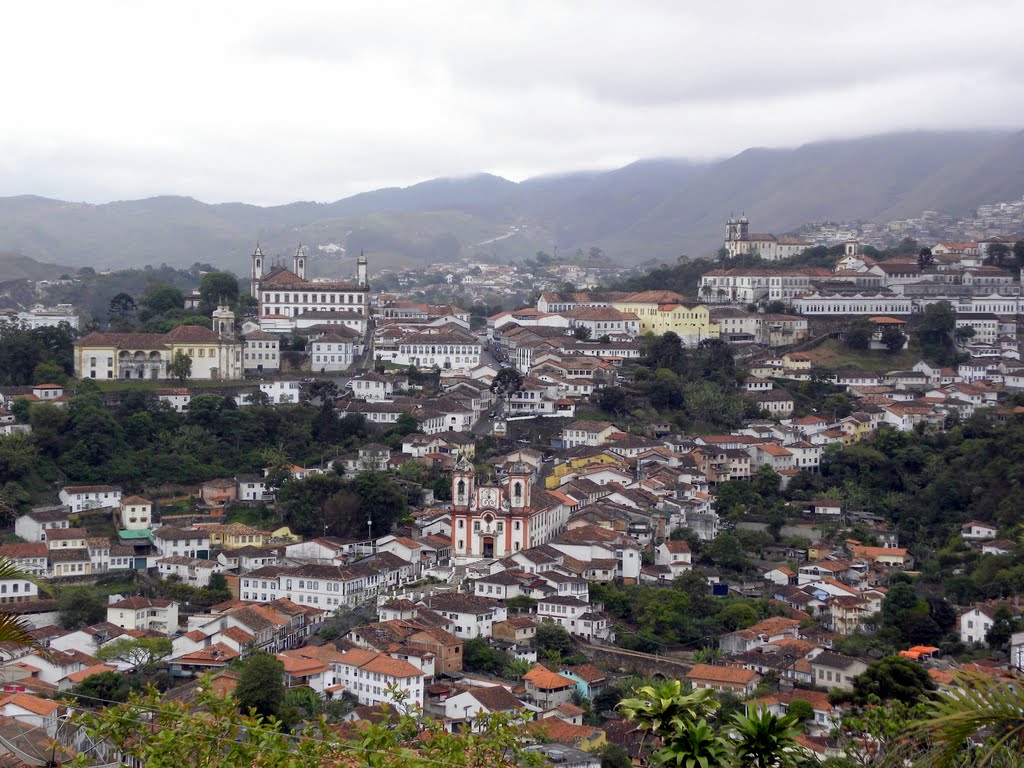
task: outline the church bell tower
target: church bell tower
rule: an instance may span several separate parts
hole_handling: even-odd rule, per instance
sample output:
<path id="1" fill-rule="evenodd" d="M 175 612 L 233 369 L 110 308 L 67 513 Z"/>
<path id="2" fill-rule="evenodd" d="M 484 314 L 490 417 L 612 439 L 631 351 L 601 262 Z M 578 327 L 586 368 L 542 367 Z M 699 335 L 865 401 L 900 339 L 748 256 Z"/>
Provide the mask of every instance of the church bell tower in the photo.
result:
<path id="1" fill-rule="evenodd" d="M 301 279 L 305 279 L 306 267 L 306 255 L 303 247 L 300 243 L 293 259 L 293 267 L 292 271 Z"/>
<path id="2" fill-rule="evenodd" d="M 260 281 L 264 273 L 265 260 L 258 243 L 257 244 L 251 256 L 250 295 L 255 298 L 259 298 L 259 289 Z"/>

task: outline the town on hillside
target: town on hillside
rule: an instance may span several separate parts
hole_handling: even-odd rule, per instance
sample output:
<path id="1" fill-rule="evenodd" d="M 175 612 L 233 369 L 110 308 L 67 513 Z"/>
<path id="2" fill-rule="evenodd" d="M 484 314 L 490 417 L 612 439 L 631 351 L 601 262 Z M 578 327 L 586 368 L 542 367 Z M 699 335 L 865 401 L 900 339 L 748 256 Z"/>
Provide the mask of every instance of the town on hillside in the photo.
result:
<path id="1" fill-rule="evenodd" d="M 638 281 L 597 253 L 559 260 L 544 254 L 519 266 L 464 262 L 436 265 L 430 273 L 372 273 L 372 256 L 359 256 L 354 275 L 308 278 L 305 249 L 284 262 L 253 249 L 247 282 L 217 270 L 198 270 L 195 290 L 163 284 L 109 297 L 106 318 L 58 298 L 103 285 L 104 275 L 82 274 L 36 287 L 38 302 L 0 321 L 0 504 L 5 526 L 0 555 L 21 571 L 0 580 L 0 610 L 21 620 L 33 643 L 1 645 L 0 748 L 43 766 L 47 747 L 72 757 L 91 737 L 67 719 L 72 711 L 98 712 L 151 685 L 185 707 L 209 687 L 249 697 L 257 674 L 281 697 L 263 713 L 328 722 L 348 735 L 412 709 L 447 733 L 481 732 L 492 714 L 515 717 L 544 764 L 583 768 L 647 764 L 659 746 L 621 703 L 642 687 L 679 679 L 684 690 L 708 691 L 723 713 L 743 712 L 748 703 L 800 723 L 793 747 L 818 758 L 862 760 L 896 748 L 893 734 L 858 717 L 867 701 L 900 700 L 909 710 L 932 690 L 958 690 L 966 673 L 995 686 L 1017 685 L 1024 670 L 1024 581 L 1019 484 L 1024 440 L 1024 365 L 1019 356 L 1024 240 L 1009 233 L 967 242 L 907 241 L 883 250 L 853 236 L 827 246 L 809 237 L 751 233 L 745 215 L 727 219 L 722 253 L 685 292 Z M 88 742 L 98 756 L 116 756 L 116 745 Z"/>

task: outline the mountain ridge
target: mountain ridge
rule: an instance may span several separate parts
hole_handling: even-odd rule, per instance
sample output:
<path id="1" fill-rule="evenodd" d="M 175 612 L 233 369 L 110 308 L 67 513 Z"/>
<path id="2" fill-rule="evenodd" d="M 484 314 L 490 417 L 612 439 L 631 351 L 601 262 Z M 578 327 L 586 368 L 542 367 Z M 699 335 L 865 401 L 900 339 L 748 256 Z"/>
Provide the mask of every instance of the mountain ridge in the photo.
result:
<path id="1" fill-rule="evenodd" d="M 300 242 L 311 247 L 310 269 L 329 274 L 339 272 L 339 256 L 320 257 L 317 246 L 337 245 L 354 255 L 361 250 L 372 252 L 379 265 L 426 264 L 467 256 L 507 261 L 532 255 L 537 250 L 568 252 L 598 246 L 622 265 L 711 254 L 721 242 L 723 222 L 731 212 L 745 211 L 756 231 L 786 232 L 813 220 L 891 220 L 933 210 L 962 215 L 982 204 L 1024 195 L 1024 132 L 987 131 L 940 132 L 916 131 L 815 142 L 792 148 L 750 148 L 727 158 L 711 161 L 665 158 L 642 159 L 617 169 L 549 174 L 516 182 L 488 173 L 426 180 L 409 186 L 371 190 L 330 202 L 298 201 L 268 207 L 237 201 L 209 204 L 188 196 L 166 195 L 94 204 L 56 200 L 31 194 L 0 198 L 0 250 L 18 252 L 39 261 L 102 268 L 166 263 L 177 267 L 203 262 L 246 272 L 248 254 L 258 240 L 266 253 L 287 256 Z"/>

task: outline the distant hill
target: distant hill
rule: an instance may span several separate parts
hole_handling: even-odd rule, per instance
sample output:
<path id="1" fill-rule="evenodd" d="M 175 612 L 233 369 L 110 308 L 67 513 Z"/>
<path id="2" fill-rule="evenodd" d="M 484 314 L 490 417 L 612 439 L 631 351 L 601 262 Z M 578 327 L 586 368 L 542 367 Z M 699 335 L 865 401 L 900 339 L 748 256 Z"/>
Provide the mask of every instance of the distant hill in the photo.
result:
<path id="1" fill-rule="evenodd" d="M 919 132 L 815 143 L 792 149 L 750 149 L 722 161 L 700 163 L 677 159 L 647 159 L 613 171 L 569 173 L 514 182 L 491 175 L 431 180 L 405 188 L 380 189 L 329 203 L 300 202 L 267 208 L 239 203 L 210 205 L 185 197 L 164 197 L 90 205 L 26 196 L 0 199 L 0 249 L 21 253 L 38 260 L 98 267 L 155 265 L 187 266 L 199 261 L 246 272 L 248 254 L 257 240 L 267 256 L 288 259 L 299 242 L 308 246 L 310 270 L 316 274 L 352 273 L 359 250 L 370 252 L 374 268 L 434 263 L 464 255 L 502 261 L 524 258 L 540 250 L 568 253 L 600 246 L 616 263 L 629 264 L 711 254 L 721 242 L 724 219 L 732 212 L 746 211 L 754 231 L 785 232 L 811 220 L 900 219 L 929 209 L 964 215 L 983 203 L 1016 198 L 1024 194 L 1024 132 Z"/>
<path id="2" fill-rule="evenodd" d="M 59 278 L 63 274 L 69 274 L 75 272 L 76 268 L 41 262 L 19 253 L 7 252 L 0 251 L 0 282 L 7 282 L 15 280 L 42 280 Z"/>

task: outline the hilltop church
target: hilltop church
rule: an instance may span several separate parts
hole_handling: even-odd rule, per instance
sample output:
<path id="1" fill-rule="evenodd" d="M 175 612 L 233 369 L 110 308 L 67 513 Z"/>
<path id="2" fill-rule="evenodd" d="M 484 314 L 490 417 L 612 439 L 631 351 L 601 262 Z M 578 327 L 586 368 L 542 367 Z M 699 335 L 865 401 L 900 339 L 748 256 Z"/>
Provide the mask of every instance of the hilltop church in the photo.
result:
<path id="1" fill-rule="evenodd" d="M 452 479 L 452 515 L 451 519 L 453 556 L 465 560 L 474 560 L 482 558 L 502 558 L 521 550 L 545 544 L 565 530 L 570 510 L 557 497 L 533 485 L 533 470 L 525 462 L 517 461 L 511 465 L 504 479 L 499 482 L 478 482 L 473 465 L 462 456 L 454 468 Z"/>
<path id="2" fill-rule="evenodd" d="M 258 317 L 261 330 L 268 332 L 291 332 L 316 326 L 331 325 L 345 326 L 362 336 L 367 332 L 369 313 L 369 289 L 366 258 L 362 255 L 358 257 L 356 282 L 316 279 L 306 280 L 307 257 L 300 245 L 292 260 L 291 270 L 280 264 L 268 267 L 267 260 L 258 245 L 251 256 L 250 295 L 258 299 Z"/>
<path id="3" fill-rule="evenodd" d="M 730 258 L 747 254 L 754 255 L 769 261 L 776 261 L 798 255 L 813 245 L 799 238 L 784 236 L 778 236 L 768 233 L 749 233 L 749 219 L 744 214 L 737 218 L 731 216 L 726 224 L 726 234 L 724 246 Z"/>

